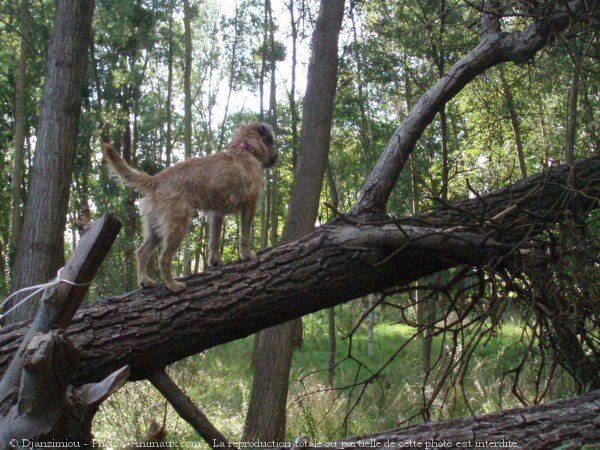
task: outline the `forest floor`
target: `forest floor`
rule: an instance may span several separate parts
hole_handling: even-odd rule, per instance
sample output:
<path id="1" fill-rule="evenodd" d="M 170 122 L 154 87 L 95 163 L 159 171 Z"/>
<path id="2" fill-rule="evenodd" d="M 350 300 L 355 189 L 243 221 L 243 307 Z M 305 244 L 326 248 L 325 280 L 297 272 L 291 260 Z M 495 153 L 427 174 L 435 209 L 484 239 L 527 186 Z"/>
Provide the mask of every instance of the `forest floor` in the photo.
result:
<path id="1" fill-rule="evenodd" d="M 381 376 L 372 382 L 351 388 L 330 390 L 327 386 L 328 337 L 326 312 L 322 311 L 304 319 L 304 342 L 301 350 L 294 353 L 288 404 L 288 442 L 301 435 L 314 442 L 322 442 L 346 436 L 371 433 L 397 427 L 405 421 L 420 422 L 424 418 L 419 412 L 423 404 L 424 393 L 432 390 L 431 382 L 424 392 L 421 356 L 423 343 L 419 338 L 408 342 L 415 329 L 403 324 L 386 322 L 382 316 L 374 328 L 375 344 L 374 356 L 369 358 L 366 323 L 350 339 L 343 339 L 343 330 L 351 330 L 356 315 L 347 309 L 336 317 L 338 330 L 337 361 L 342 361 L 335 369 L 335 387 L 350 386 L 368 378 L 370 371 L 377 372 L 382 366 Z M 167 372 L 207 415 L 218 429 L 232 441 L 240 441 L 252 385 L 251 359 L 253 338 L 249 337 L 210 350 L 176 363 Z M 518 342 L 523 330 L 519 324 L 506 320 L 496 334 L 478 344 L 469 363 L 464 369 L 464 385 L 447 383 L 430 409 L 430 419 L 434 420 L 478 414 L 519 406 L 519 402 L 510 392 L 510 378 L 502 375 L 518 364 L 524 350 Z M 117 443 L 143 437 L 151 419 L 162 423 L 166 408 L 165 401 L 148 382 L 135 382 L 127 385 L 103 405 L 94 423 L 94 434 L 100 441 Z M 200 441 L 199 436 L 168 406 L 166 419 L 169 441 L 180 442 Z M 549 392 L 549 399 L 576 395 L 567 378 L 559 374 Z M 432 362 L 436 359 L 440 351 L 447 356 L 454 344 L 436 336 L 433 343 Z M 521 377 L 525 379 L 535 373 L 530 368 L 522 372 Z M 389 359 L 404 344 L 402 352 L 386 365 Z M 461 369 L 449 370 L 449 379 L 459 373 Z M 533 398 L 534 392 L 521 392 L 524 398 Z M 534 384 L 527 381 L 522 385 L 529 386 Z M 352 357 L 348 359 L 350 343 Z"/>

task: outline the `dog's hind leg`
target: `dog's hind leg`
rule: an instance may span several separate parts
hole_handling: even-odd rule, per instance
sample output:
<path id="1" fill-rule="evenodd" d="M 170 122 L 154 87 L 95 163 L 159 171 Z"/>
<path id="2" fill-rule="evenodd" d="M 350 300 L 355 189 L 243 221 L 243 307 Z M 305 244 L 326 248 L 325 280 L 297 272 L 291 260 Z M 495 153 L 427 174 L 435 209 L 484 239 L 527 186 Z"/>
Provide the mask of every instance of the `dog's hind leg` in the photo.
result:
<path id="1" fill-rule="evenodd" d="M 240 253 L 242 259 L 249 259 L 251 260 L 256 259 L 256 254 L 250 249 L 251 231 L 252 224 L 256 209 L 256 202 L 248 202 L 242 207 L 241 214 L 241 222 L 240 245 Z"/>
<path id="2" fill-rule="evenodd" d="M 167 288 L 174 292 L 182 292 L 186 287 L 185 283 L 176 281 L 173 278 L 171 265 L 173 257 L 187 230 L 188 219 L 178 222 L 174 221 L 163 228 L 164 235 L 162 244 L 163 246 L 163 250 L 159 257 L 159 263 L 161 274 Z"/>
<path id="3" fill-rule="evenodd" d="M 209 264 L 212 268 L 223 264 L 220 254 L 220 243 L 222 226 L 224 219 L 224 215 L 214 211 L 208 211 L 209 231 Z"/>
<path id="4" fill-rule="evenodd" d="M 152 287 L 157 283 L 148 276 L 147 269 L 148 261 L 153 251 L 160 243 L 161 239 L 154 228 L 152 219 L 147 216 L 143 216 L 143 222 L 144 240 L 141 246 L 137 248 L 136 252 L 137 268 L 137 277 L 140 287 Z"/>

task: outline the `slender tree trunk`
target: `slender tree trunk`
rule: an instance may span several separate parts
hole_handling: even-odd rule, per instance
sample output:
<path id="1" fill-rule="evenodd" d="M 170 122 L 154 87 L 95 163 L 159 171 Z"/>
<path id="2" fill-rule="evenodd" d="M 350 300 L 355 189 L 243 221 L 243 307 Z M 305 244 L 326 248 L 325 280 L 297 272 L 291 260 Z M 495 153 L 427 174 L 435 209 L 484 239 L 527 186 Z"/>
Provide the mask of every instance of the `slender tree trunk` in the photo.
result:
<path id="1" fill-rule="evenodd" d="M 275 43 L 274 34 L 274 25 L 270 0 L 266 0 L 264 10 L 264 28 L 260 77 L 259 81 L 260 95 L 260 120 L 265 121 L 264 106 L 264 86 L 267 67 L 267 57 L 268 57 L 270 77 L 270 90 L 269 99 L 268 120 L 277 134 L 276 84 L 275 72 L 276 66 L 275 55 L 273 51 Z M 260 212 L 261 223 L 260 236 L 262 249 L 268 248 L 269 244 L 274 247 L 278 242 L 278 204 L 277 167 L 270 169 L 265 169 L 266 191 L 263 197 Z M 252 364 L 255 368 L 258 356 L 259 337 L 257 332 L 254 340 Z M 293 342 L 296 344 L 296 337 Z"/>
<path id="2" fill-rule="evenodd" d="M 190 0 L 184 0 L 184 151 L 186 159 L 192 157 L 192 107 L 191 84 L 192 58 L 192 32 L 191 28 L 192 12 L 190 6 Z M 191 273 L 191 260 L 190 241 L 193 233 L 188 233 L 184 239 L 183 246 L 183 275 L 188 277 Z"/>
<path id="3" fill-rule="evenodd" d="M 577 120 L 577 110 L 579 90 L 579 62 L 576 55 L 573 62 L 572 75 L 572 80 L 569 93 L 568 108 L 567 138 L 566 143 L 566 162 L 572 164 L 574 161 L 574 150 L 576 142 Z"/>
<path id="4" fill-rule="evenodd" d="M 344 0 L 321 0 L 321 7 L 314 34 L 312 56 L 309 64 L 307 86 L 304 104 L 301 144 L 297 170 L 292 188 L 290 206 L 282 238 L 282 242 L 288 242 L 306 235 L 314 228 L 326 164 L 330 138 L 333 103 L 337 78 L 337 47 L 344 6 Z M 283 439 L 285 431 L 287 398 L 292 351 L 293 321 L 265 330 L 260 335 L 257 362 L 249 408 L 244 431 L 244 440 L 265 439 Z"/>
<path id="5" fill-rule="evenodd" d="M 167 167 L 171 165 L 172 149 L 173 144 L 172 139 L 172 102 L 173 80 L 173 14 L 172 9 L 169 12 L 168 24 L 169 30 L 167 62 L 168 67 L 167 86 L 166 111 L 166 117 L 165 158 Z"/>
<path id="6" fill-rule="evenodd" d="M 448 133 L 448 121 L 445 106 L 441 108 L 439 115 L 440 117 L 440 131 L 441 143 L 442 165 L 442 175 L 440 195 L 442 201 L 446 202 L 448 198 L 448 189 L 450 168 L 449 163 Z"/>
<path id="7" fill-rule="evenodd" d="M 600 139 L 598 130 L 597 111 L 595 100 L 595 96 L 597 89 L 593 81 L 590 83 L 590 77 L 584 73 L 580 73 L 583 84 L 583 103 L 585 114 L 587 118 L 586 123 L 587 132 L 589 133 L 591 143 L 593 150 L 592 154 L 600 155 Z M 591 92 L 592 99 L 590 99 L 590 94 Z"/>
<path id="8" fill-rule="evenodd" d="M 542 165 L 544 168 L 548 168 L 550 163 L 550 157 L 549 152 L 550 148 L 548 140 L 548 135 L 547 128 L 544 116 L 544 110 L 540 100 L 538 98 L 538 110 L 540 126 L 540 132 L 542 144 L 543 152 L 543 160 Z"/>
<path id="9" fill-rule="evenodd" d="M 237 54 L 237 49 L 239 37 L 239 9 L 236 1 L 235 17 L 234 20 L 234 33 L 232 47 L 229 75 L 229 80 L 227 100 L 226 101 L 224 114 L 220 129 L 220 134 L 218 148 L 222 149 L 224 145 L 225 133 L 225 126 L 228 116 L 228 111 L 236 74 Z"/>
<path id="10" fill-rule="evenodd" d="M 424 331 L 422 346 L 422 364 L 424 377 L 427 377 L 431 369 L 431 355 L 433 343 L 434 327 L 436 319 L 436 297 L 440 300 L 439 296 L 429 296 L 425 299 L 420 289 L 417 289 L 418 302 L 424 306 L 419 312 L 423 321 Z M 442 175 L 440 197 L 443 203 L 446 204 L 448 200 L 449 166 L 449 157 L 447 125 L 447 118 L 444 105 L 439 112 L 440 118 L 441 149 L 442 159 Z M 439 280 L 439 275 L 436 273 L 435 277 L 436 284 Z M 443 70 L 443 63 L 439 69 Z"/>
<path id="11" fill-rule="evenodd" d="M 411 204 L 412 208 L 412 214 L 415 215 L 419 212 L 419 204 L 421 196 L 419 195 L 418 180 L 418 174 L 415 155 L 411 154 L 409 158 L 410 175 L 411 183 L 411 192 L 412 200 Z M 420 288 L 421 280 L 414 283 L 415 289 L 413 294 L 415 299 L 416 309 L 415 313 L 418 326 L 419 336 L 424 338 L 423 329 L 424 331 L 424 311 L 425 307 L 424 303 L 423 292 Z M 405 69 L 404 74 L 404 78 L 406 107 L 407 111 L 410 111 L 413 105 L 413 95 L 410 74 Z"/>
<path id="12" fill-rule="evenodd" d="M 22 208 L 21 204 L 24 200 L 23 183 L 24 157 L 25 129 L 25 89 L 27 69 L 27 60 L 29 49 L 28 39 L 29 37 L 29 0 L 22 0 L 20 9 L 21 13 L 21 37 L 15 97 L 14 156 L 13 161 L 11 187 L 11 224 L 10 247 L 9 253 L 11 260 L 18 251 L 21 238 L 22 216 Z"/>
<path id="13" fill-rule="evenodd" d="M 267 70 L 267 60 L 270 56 L 269 54 L 270 42 L 268 38 L 269 32 L 268 30 L 271 24 L 269 18 L 270 0 L 264 0 L 262 29 L 263 33 L 261 47 L 261 63 L 259 77 L 259 98 L 260 102 L 259 113 L 259 121 L 265 121 L 265 108 L 264 104 L 265 90 L 265 82 Z M 261 248 L 264 249 L 268 247 L 269 243 L 269 228 L 271 200 L 271 172 L 268 168 L 264 170 L 266 185 L 265 192 L 262 199 L 261 210 Z"/>
<path id="14" fill-rule="evenodd" d="M 376 319 L 375 314 L 376 294 L 368 294 L 368 307 L 370 311 L 368 317 L 368 347 L 367 351 L 369 358 L 373 359 L 375 356 L 375 338 L 374 331 Z"/>
<path id="15" fill-rule="evenodd" d="M 3 245 L 0 245 L 0 287 L 3 291 L 7 291 L 8 283 L 6 277 L 6 269 L 3 248 L 2 250 Z"/>
<path id="16" fill-rule="evenodd" d="M 354 43 L 354 49 L 353 56 L 355 60 L 356 68 L 355 74 L 358 96 L 359 100 L 358 104 L 360 120 L 358 124 L 359 130 L 365 177 L 369 172 L 372 158 L 373 142 L 369 102 L 369 94 L 368 87 L 363 74 L 364 65 L 360 51 L 358 34 L 354 11 L 356 6 L 351 4 L 350 11 L 350 18 L 352 26 L 352 32 Z M 375 352 L 375 342 L 374 337 L 375 315 L 375 311 L 370 311 L 367 320 L 367 353 L 370 358 L 374 358 Z M 370 293 L 367 297 L 368 306 L 369 310 L 375 305 L 375 295 Z M 329 331 L 335 333 L 331 322 Z M 330 359 L 330 369 L 334 362 Z"/>
<path id="17" fill-rule="evenodd" d="M 521 178 L 527 178 L 527 173 L 523 145 L 521 137 L 519 121 L 511 88 L 506 78 L 504 68 L 501 64 L 498 68 L 504 96 L 515 141 L 520 171 Z"/>
<path id="18" fill-rule="evenodd" d="M 420 289 L 417 289 L 417 301 L 422 305 L 422 309 L 418 312 L 423 325 L 424 332 L 422 346 L 422 365 L 424 377 L 428 377 L 431 367 L 431 354 L 433 345 L 434 327 L 436 319 L 436 301 L 442 298 L 431 296 L 424 298 L 423 293 Z M 446 111 L 446 106 L 442 105 L 439 110 L 440 132 L 440 150 L 442 162 L 441 179 L 441 186 L 439 194 L 442 203 L 446 204 L 448 200 L 448 191 L 450 175 L 450 167 L 448 133 L 448 119 Z M 440 26 L 438 36 L 437 45 L 433 46 L 434 59 L 438 70 L 438 75 L 440 79 L 444 76 L 445 70 L 445 42 L 444 44 L 446 10 L 445 1 L 442 0 L 440 7 Z M 435 281 L 439 280 L 438 274 L 435 274 Z"/>
<path id="19" fill-rule="evenodd" d="M 424 321 L 424 311 L 425 307 L 424 303 L 423 292 L 420 288 L 421 282 L 417 281 L 414 285 L 415 287 L 414 294 L 416 321 L 418 325 L 420 337 L 424 337 L 423 332 L 425 324 Z M 411 179 L 412 211 L 413 215 L 417 215 L 419 208 L 419 201 L 420 199 L 417 178 L 417 170 L 415 160 L 415 156 L 411 154 L 409 161 Z"/>
<path id="20" fill-rule="evenodd" d="M 329 387 L 333 387 L 335 383 L 336 350 L 337 342 L 336 338 L 335 319 L 335 308 L 331 306 L 328 310 L 328 370 L 327 383 Z"/>
<path id="21" fill-rule="evenodd" d="M 277 94 L 276 75 L 276 69 L 275 34 L 275 25 L 273 20 L 272 9 L 270 0 L 265 0 L 265 7 L 267 12 L 269 32 L 270 64 L 270 85 L 269 108 L 269 122 L 272 126 L 276 134 L 278 134 Z M 279 223 L 278 218 L 278 167 L 276 166 L 270 169 L 271 175 L 270 179 L 271 183 L 270 202 L 270 211 L 271 245 L 274 246 L 278 244 L 278 227 Z"/>
<path id="22" fill-rule="evenodd" d="M 184 0 L 184 86 L 184 150 L 186 159 L 192 156 L 192 108 L 191 85 L 192 57 L 192 35 L 191 26 L 192 14 L 190 4 L 190 0 Z"/>
<path id="23" fill-rule="evenodd" d="M 98 67 L 98 62 L 95 56 L 95 40 L 93 32 L 90 37 L 90 60 L 92 64 L 91 70 L 93 71 L 94 86 L 95 86 L 97 101 L 97 111 L 96 109 L 98 123 L 100 130 L 100 135 L 102 142 L 109 142 L 109 129 L 107 124 L 104 119 L 103 110 L 103 93 Z"/>
<path id="24" fill-rule="evenodd" d="M 137 283 L 136 276 L 135 239 L 137 220 L 138 215 L 136 210 L 135 201 L 137 194 L 133 189 L 127 189 L 125 194 L 124 205 L 125 214 L 124 225 L 125 251 L 125 271 L 123 281 L 126 290 L 134 289 Z M 132 126 L 130 118 L 131 112 L 130 96 L 131 86 L 128 84 L 123 87 L 123 105 L 125 116 L 125 127 L 123 131 L 123 158 L 130 166 L 133 163 L 135 150 L 132 144 Z"/>
<path id="25" fill-rule="evenodd" d="M 359 101 L 360 123 L 359 123 L 361 143 L 365 176 L 369 173 L 371 163 L 373 142 L 369 102 L 369 94 L 363 71 L 364 66 L 360 52 L 358 36 L 354 14 L 354 6 L 350 10 L 350 16 L 352 24 L 352 29 L 355 47 L 354 57 L 356 64 L 356 79 Z"/>
<path id="26" fill-rule="evenodd" d="M 265 81 L 267 69 L 268 40 L 268 13 L 267 11 L 270 6 L 270 0 L 265 0 L 264 3 L 263 13 L 262 32 L 263 32 L 261 48 L 261 63 L 259 77 L 259 120 L 264 122 L 265 118 L 264 96 L 265 88 Z"/>
<path id="27" fill-rule="evenodd" d="M 57 270 L 64 262 L 64 233 L 81 105 L 83 84 L 87 54 L 89 46 L 94 0 L 57 0 L 53 32 L 48 51 L 45 73 L 45 79 L 40 110 L 40 119 L 37 135 L 37 146 L 31 173 L 31 183 L 24 217 L 21 244 L 17 253 L 12 286 L 13 290 L 46 281 L 54 276 Z M 37 309 L 37 303 L 31 301 L 8 318 L 8 322 L 14 322 L 30 318 Z"/>
<path id="28" fill-rule="evenodd" d="M 290 19 L 292 43 L 292 56 L 291 79 L 291 83 L 289 99 L 290 104 L 291 118 L 292 144 L 292 166 L 295 171 L 296 166 L 298 146 L 298 114 L 296 102 L 296 77 L 297 55 L 297 38 L 298 34 L 296 21 L 294 15 L 294 0 L 290 0 L 289 3 L 288 8 L 290 12 Z"/>
<path id="29" fill-rule="evenodd" d="M 269 177 L 270 173 L 269 170 L 265 169 L 264 172 L 266 178 L 265 183 L 266 184 L 265 189 L 262 200 L 261 215 L 261 235 L 261 249 L 266 249 L 269 245 L 269 238 L 268 240 L 269 229 L 270 207 L 271 185 Z"/>
<path id="30" fill-rule="evenodd" d="M 335 379 L 336 351 L 336 345 L 335 314 L 335 307 L 328 308 L 328 386 L 333 387 Z M 339 208 L 339 196 L 337 187 L 329 159 L 326 168 L 326 172 L 328 183 L 330 189 L 331 203 L 336 210 Z"/>

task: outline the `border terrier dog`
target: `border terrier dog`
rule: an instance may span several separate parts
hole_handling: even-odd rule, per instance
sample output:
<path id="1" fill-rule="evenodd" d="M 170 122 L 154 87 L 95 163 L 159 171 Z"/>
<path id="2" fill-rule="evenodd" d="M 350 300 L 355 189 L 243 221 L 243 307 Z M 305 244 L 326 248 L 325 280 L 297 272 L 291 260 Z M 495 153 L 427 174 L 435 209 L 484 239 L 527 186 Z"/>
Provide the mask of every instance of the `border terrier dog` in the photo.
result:
<path id="1" fill-rule="evenodd" d="M 182 292 L 186 287 L 185 283 L 173 280 L 171 263 L 177 249 L 199 210 L 206 212 L 209 220 L 209 266 L 217 266 L 223 264 L 219 252 L 222 223 L 225 215 L 241 212 L 240 254 L 243 259 L 255 259 L 256 255 L 250 248 L 250 235 L 253 218 L 264 187 L 262 168 L 274 166 L 278 158 L 278 153 L 274 145 L 274 135 L 272 129 L 264 123 L 249 123 L 236 130 L 226 150 L 201 157 L 190 158 L 164 170 L 153 176 L 130 167 L 110 144 L 102 143 L 102 150 L 110 170 L 125 183 L 143 194 L 140 206 L 143 222 L 144 241 L 136 251 L 138 284 L 142 287 L 152 287 L 156 283 L 147 275 L 147 264 L 152 251 L 162 242 L 162 252 L 159 257 L 160 271 L 166 286 L 174 292 Z"/>

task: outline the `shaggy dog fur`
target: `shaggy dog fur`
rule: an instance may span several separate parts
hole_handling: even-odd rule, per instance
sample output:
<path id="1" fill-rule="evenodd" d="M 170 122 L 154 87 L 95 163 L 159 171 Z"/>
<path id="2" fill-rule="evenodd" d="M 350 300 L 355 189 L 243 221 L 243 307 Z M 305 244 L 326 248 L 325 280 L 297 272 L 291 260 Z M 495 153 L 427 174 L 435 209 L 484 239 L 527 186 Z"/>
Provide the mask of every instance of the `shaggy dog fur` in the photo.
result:
<path id="1" fill-rule="evenodd" d="M 139 205 L 143 218 L 144 241 L 136 251 L 138 284 L 143 287 L 155 286 L 155 282 L 147 275 L 147 263 L 152 252 L 161 242 L 163 249 L 159 257 L 160 270 L 166 286 L 174 292 L 181 292 L 187 285 L 172 278 L 171 263 L 179 244 L 190 227 L 192 219 L 201 210 L 209 214 L 209 262 L 211 266 L 221 265 L 222 261 L 219 252 L 222 223 L 225 215 L 241 212 L 240 254 L 243 259 L 255 259 L 256 255 L 249 247 L 251 225 L 264 185 L 262 168 L 273 166 L 279 157 L 274 145 L 274 133 L 268 125 L 260 123 L 250 123 L 240 127 L 235 133 L 226 151 L 215 153 L 199 158 L 190 158 L 153 176 L 130 167 L 109 143 L 102 143 L 103 154 L 111 171 L 120 177 L 123 182 L 141 192 L 144 196 Z"/>

